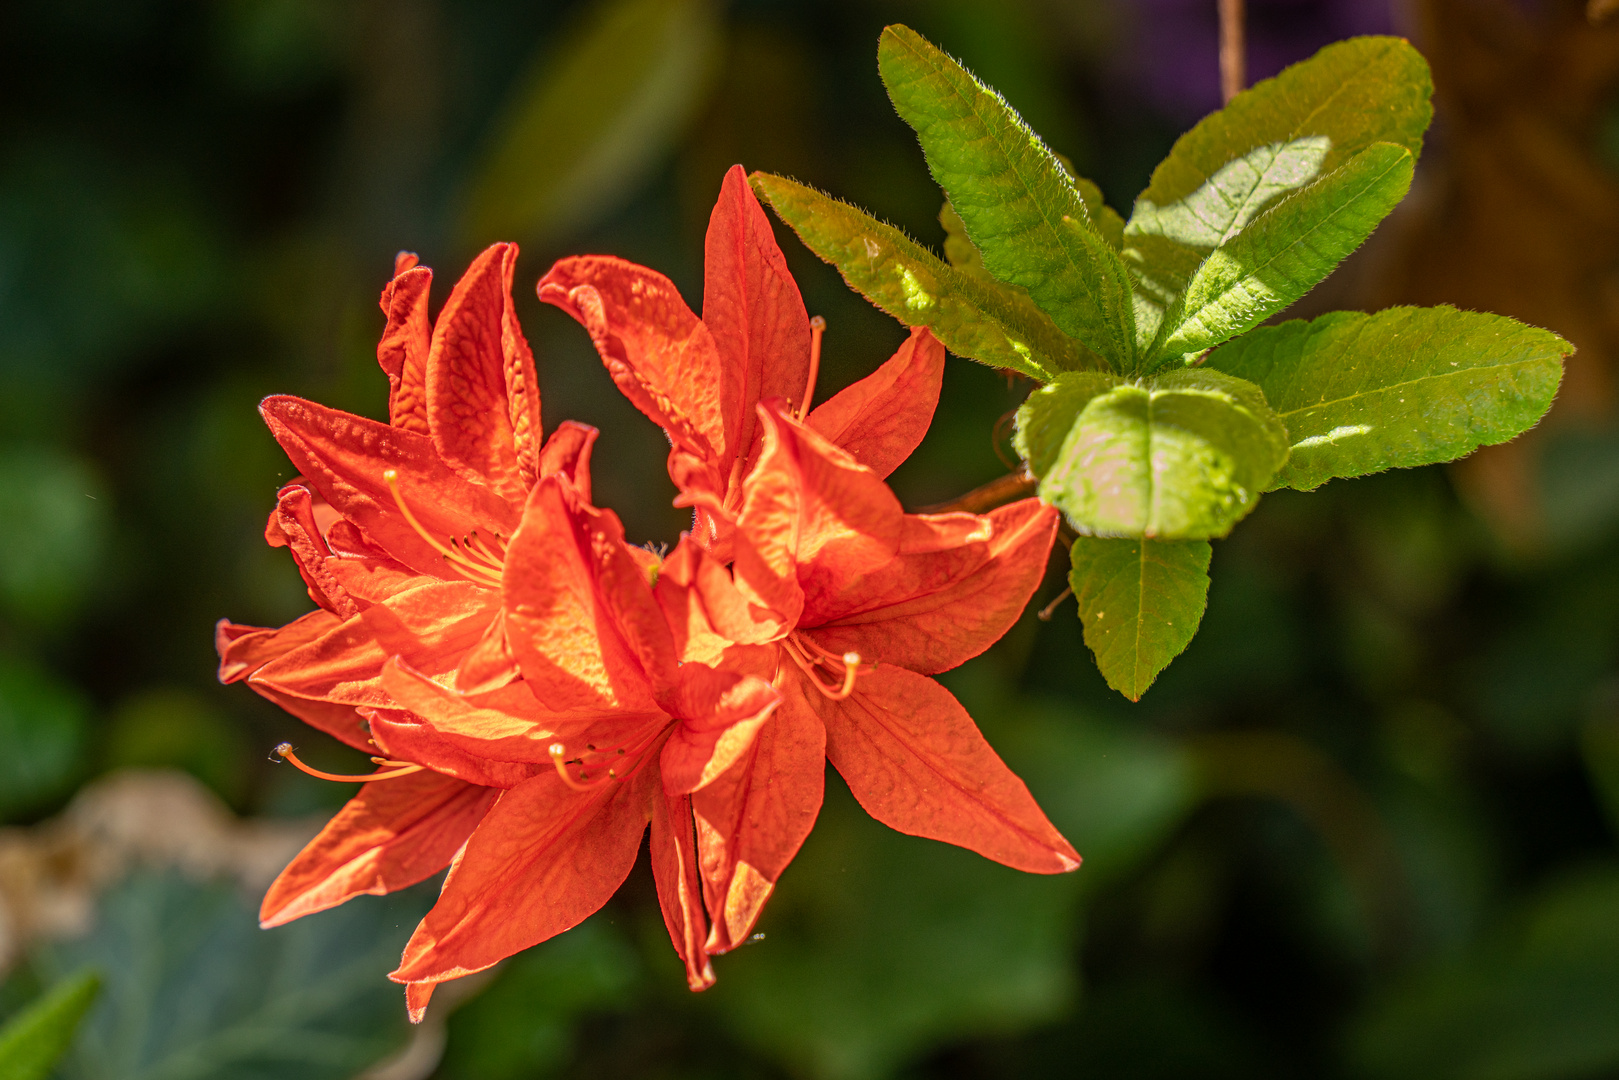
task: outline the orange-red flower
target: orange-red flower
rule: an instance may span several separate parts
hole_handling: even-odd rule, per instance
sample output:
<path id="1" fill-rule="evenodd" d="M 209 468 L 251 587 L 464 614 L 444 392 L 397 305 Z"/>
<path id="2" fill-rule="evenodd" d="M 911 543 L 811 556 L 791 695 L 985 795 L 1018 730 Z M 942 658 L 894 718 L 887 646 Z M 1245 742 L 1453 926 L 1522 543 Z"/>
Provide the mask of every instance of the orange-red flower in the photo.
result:
<path id="1" fill-rule="evenodd" d="M 816 337 L 763 214 L 738 167 L 730 172 L 709 226 L 703 319 L 694 317 L 667 280 L 645 268 L 603 257 L 563 260 L 540 282 L 539 293 L 583 322 L 616 382 L 672 439 L 670 470 L 685 503 L 698 508 L 697 528 L 660 567 L 656 589 L 688 660 L 752 671 L 777 685 L 783 700 L 732 768 L 692 797 L 705 898 L 712 922 L 707 952 L 723 952 L 745 939 L 783 869 L 801 846 L 821 805 L 824 759 L 830 759 L 868 812 L 898 830 L 960 844 L 1006 864 L 1041 873 L 1074 869 L 1079 859 L 947 690 L 927 676 L 956 666 L 995 642 L 1021 613 L 1043 573 L 1057 523 L 1055 511 L 1029 499 L 987 514 L 906 515 L 882 479 L 917 445 L 936 407 L 943 350 L 926 330 L 918 330 L 880 370 L 805 415 L 812 395 Z"/>
<path id="2" fill-rule="evenodd" d="M 695 853 L 692 799 L 728 773 L 778 706 L 779 693 L 765 680 L 732 670 L 679 661 L 675 637 L 652 592 L 653 556 L 625 544 L 617 516 L 591 506 L 562 478 L 547 478 L 537 487 L 508 550 L 504 593 L 507 633 L 524 681 L 496 690 L 463 695 L 400 663 L 390 664 L 383 679 L 395 702 L 415 716 L 377 719 L 372 728 L 391 753 L 435 767 L 466 754 L 492 768 L 532 771 L 502 793 L 454 863 L 438 901 L 412 938 L 394 978 L 418 988 L 476 971 L 579 923 L 605 903 L 629 873 L 650 820 L 652 865 L 663 913 L 693 989 L 706 988 L 715 978 L 703 947 L 707 930 Z"/>
<path id="3" fill-rule="evenodd" d="M 533 358 L 517 323 L 509 294 L 517 248 L 504 243 L 484 251 L 463 276 L 430 330 L 427 307 L 431 273 L 405 254 L 381 299 L 388 322 L 377 355 L 390 383 L 390 424 L 382 424 L 295 398 L 271 397 L 261 411 L 301 475 L 282 489 L 266 530 L 270 544 L 289 547 L 318 609 L 282 628 L 262 629 L 221 622 L 217 632 L 223 682 L 246 680 L 255 690 L 321 730 L 369 753 L 408 753 L 377 738 L 380 711 L 396 708 L 382 683 L 383 665 L 392 657 L 467 689 L 494 689 L 518 678 L 504 642 L 499 587 L 505 540 L 520 522 L 528 491 L 545 475 L 561 474 L 588 499 L 588 458 L 595 430 L 566 422 L 543 444 Z M 265 898 L 260 917 L 268 927 L 336 904 L 357 893 L 385 893 L 417 882 L 446 867 L 503 790 L 525 779 L 532 770 L 492 767 L 464 755 L 463 759 L 435 759 L 427 770 L 368 785 L 284 871 Z"/>
<path id="4" fill-rule="evenodd" d="M 723 561 L 731 560 L 730 543 L 744 479 L 758 460 L 763 433 L 755 408 L 760 400 L 783 398 L 803 413 L 809 406 L 818 366 L 820 323 L 811 321 L 765 216 L 738 165 L 728 172 L 706 234 L 703 318 L 693 314 L 669 279 L 648 268 L 608 255 L 561 259 L 538 284 L 539 297 L 571 313 L 587 329 L 616 385 L 646 414 L 665 429 L 672 443 L 668 471 L 681 490 L 680 503 L 696 507 L 695 537 Z M 808 413 L 807 424 L 884 478 L 911 454 L 927 431 L 938 400 L 945 350 L 926 329 L 918 329 L 881 368 Z"/>

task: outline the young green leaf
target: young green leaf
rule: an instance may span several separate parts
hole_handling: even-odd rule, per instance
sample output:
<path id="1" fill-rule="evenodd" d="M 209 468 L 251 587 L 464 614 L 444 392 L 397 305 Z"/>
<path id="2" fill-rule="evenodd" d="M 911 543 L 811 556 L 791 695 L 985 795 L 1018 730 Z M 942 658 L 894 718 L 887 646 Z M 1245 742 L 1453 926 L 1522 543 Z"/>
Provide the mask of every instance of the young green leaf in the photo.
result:
<path id="1" fill-rule="evenodd" d="M 1031 455 L 1041 498 L 1063 510 L 1074 527 L 1086 535 L 1143 536 L 1167 539 L 1205 539 L 1223 536 L 1252 508 L 1288 455 L 1287 432 L 1254 384 L 1216 372 L 1191 368 L 1144 381 L 1121 382 L 1105 390 L 1094 376 L 1066 376 L 1031 396 L 1018 413 L 1019 446 Z M 1058 452 L 1050 454 L 1055 432 L 1066 429 Z"/>
<path id="2" fill-rule="evenodd" d="M 1409 190 L 1415 162 L 1409 150 L 1390 143 L 1378 143 L 1356 155 L 1337 170 L 1282 198 L 1249 224 L 1221 243 L 1204 259 L 1165 318 L 1149 360 L 1200 352 L 1246 331 L 1305 294 L 1363 242 Z"/>
<path id="3" fill-rule="evenodd" d="M 1133 701 L 1138 700 L 1167 664 L 1187 647 L 1204 613 L 1209 582 L 1210 544 L 1199 540 L 1117 539 L 1081 536 L 1072 547 L 1070 580 L 1084 628 L 1084 638 L 1109 686 Z"/>
<path id="4" fill-rule="evenodd" d="M 100 991 L 101 980 L 95 973 L 86 972 L 59 983 L 0 1028 L 0 1080 L 46 1080 L 55 1064 L 68 1050 L 84 1016 Z"/>
<path id="5" fill-rule="evenodd" d="M 837 267 L 847 283 L 884 311 L 909 326 L 927 326 L 951 352 L 994 366 L 1013 369 L 1044 382 L 1065 371 L 1105 368 L 1105 362 L 1063 334 L 1025 294 L 968 268 L 953 268 L 900 232 L 854 207 L 795 182 L 771 174 L 755 173 L 751 179 L 756 191 L 819 257 Z"/>
<path id="6" fill-rule="evenodd" d="M 1202 256 L 1230 239 L 1275 200 L 1334 171 L 1376 142 L 1393 143 L 1418 156 L 1431 115 L 1431 80 L 1426 62 L 1406 41 L 1389 37 L 1363 37 L 1337 43 L 1246 90 L 1179 139 L 1137 200 L 1125 233 L 1125 259 L 1145 295 L 1137 310 L 1137 341 L 1152 340 L 1160 313 L 1175 301 Z"/>
<path id="7" fill-rule="evenodd" d="M 1100 232 L 1072 175 L 1000 96 L 909 28 L 893 25 L 883 31 L 878 66 L 899 115 L 917 131 L 932 174 L 945 190 L 989 270 L 999 279 L 1022 287 L 1059 327 L 1122 370 L 1134 368 L 1135 338 L 1129 275 L 1120 257 Z"/>
<path id="8" fill-rule="evenodd" d="M 1310 490 L 1330 479 L 1452 460 L 1481 447 L 1510 439 L 1535 424 L 1551 405 L 1571 345 L 1556 335 L 1504 317 L 1443 307 L 1399 307 L 1372 314 L 1335 312 L 1310 321 L 1297 320 L 1259 329 L 1213 352 L 1204 365 L 1257 383 L 1286 426 L 1293 443 L 1290 458 L 1277 476 L 1277 485 Z"/>

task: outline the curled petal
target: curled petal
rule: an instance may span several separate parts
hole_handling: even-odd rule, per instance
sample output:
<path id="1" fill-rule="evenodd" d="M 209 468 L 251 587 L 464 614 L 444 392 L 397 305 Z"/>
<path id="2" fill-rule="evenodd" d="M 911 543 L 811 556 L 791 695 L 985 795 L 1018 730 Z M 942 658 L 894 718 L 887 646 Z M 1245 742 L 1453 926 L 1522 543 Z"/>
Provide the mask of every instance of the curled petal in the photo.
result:
<path id="1" fill-rule="evenodd" d="M 559 260 L 536 287 L 541 300 L 565 310 L 586 328 L 613 380 L 637 408 L 668 432 L 676 444 L 714 463 L 726 458 L 727 446 L 722 400 L 722 373 L 718 350 L 709 329 L 694 315 L 668 278 L 644 267 L 611 256 L 580 256 Z"/>
<path id="2" fill-rule="evenodd" d="M 404 710 L 361 707 L 360 712 L 366 718 L 373 741 L 382 754 L 392 759 L 418 763 L 433 771 L 486 788 L 509 789 L 550 770 L 550 763 L 499 760 L 477 752 L 469 752 L 455 740 L 445 737 L 435 726 Z"/>
<path id="3" fill-rule="evenodd" d="M 475 529 L 486 534 L 510 535 L 519 518 L 519 509 L 490 490 L 462 479 L 443 463 L 427 437 L 291 397 L 266 397 L 260 408 L 274 436 L 302 475 L 330 506 L 400 562 L 427 576 L 454 577 L 443 557 L 405 519 L 383 474 L 393 469 L 399 493 L 423 527 L 442 542 Z"/>
<path id="4" fill-rule="evenodd" d="M 539 472 L 539 396 L 532 355 L 517 325 L 510 290 L 517 252 L 516 244 L 493 244 L 477 257 L 457 284 L 435 324 L 427 366 L 427 413 L 433 445 L 446 463 L 469 482 L 486 485 L 509 500 L 520 501 Z"/>
<path id="5" fill-rule="evenodd" d="M 495 800 L 499 790 L 470 784 L 427 770 L 391 780 L 362 785 L 360 791 L 293 860 L 270 887 L 260 909 L 261 926 L 268 928 L 340 904 L 354 895 L 390 893 L 417 883 L 445 868 Z"/>
<path id="6" fill-rule="evenodd" d="M 556 474 L 569 481 L 582 500 L 588 503 L 591 499 L 592 491 L 590 471 L 590 459 L 592 450 L 599 433 L 594 427 L 567 420 L 558 425 L 542 449 L 539 461 L 539 476 Z"/>
<path id="7" fill-rule="evenodd" d="M 426 409 L 426 371 L 430 342 L 428 305 L 432 274 L 430 269 L 416 265 L 413 256 L 396 267 L 396 275 L 383 290 L 379 303 L 388 320 L 377 349 L 378 362 L 389 381 L 390 425 L 424 435 L 428 433 Z"/>
<path id="8" fill-rule="evenodd" d="M 689 988 L 696 992 L 705 989 L 715 983 L 715 975 L 704 946 L 709 927 L 703 905 L 701 880 L 697 864 L 690 796 L 672 795 L 660 791 L 653 794 L 651 825 L 651 860 L 661 910 L 675 948 L 685 965 Z"/>
<path id="9" fill-rule="evenodd" d="M 916 449 L 931 424 L 941 389 L 946 349 L 925 327 L 918 327 L 889 360 L 870 375 L 847 387 L 809 414 L 806 424 L 840 447 L 884 479 Z"/>
<path id="10" fill-rule="evenodd" d="M 948 670 L 983 652 L 1017 621 L 1043 577 L 1058 523 L 1058 511 L 1032 498 L 1000 508 L 980 519 L 968 542 L 941 549 L 915 551 L 903 545 L 897 558 L 848 583 L 834 595 L 814 594 L 809 605 L 818 624 L 808 635 L 833 655 L 853 651 L 871 660 L 929 674 Z M 944 515 L 956 521 L 908 517 L 909 534 L 924 548 L 941 532 L 972 522 L 970 515 Z"/>
<path id="11" fill-rule="evenodd" d="M 682 668 L 674 710 L 679 721 L 663 748 L 661 762 L 664 789 L 673 794 L 685 794 L 707 786 L 751 749 L 755 736 L 779 703 L 779 693 L 765 680 L 689 663 Z"/>
<path id="12" fill-rule="evenodd" d="M 864 808 L 876 819 L 901 832 L 956 844 L 1019 870 L 1057 874 L 1078 868 L 1079 856 L 1044 815 L 1025 786 L 994 753 L 962 706 L 935 680 L 886 664 L 860 676 L 855 693 L 838 703 L 805 695 L 826 726 L 827 755 Z"/>

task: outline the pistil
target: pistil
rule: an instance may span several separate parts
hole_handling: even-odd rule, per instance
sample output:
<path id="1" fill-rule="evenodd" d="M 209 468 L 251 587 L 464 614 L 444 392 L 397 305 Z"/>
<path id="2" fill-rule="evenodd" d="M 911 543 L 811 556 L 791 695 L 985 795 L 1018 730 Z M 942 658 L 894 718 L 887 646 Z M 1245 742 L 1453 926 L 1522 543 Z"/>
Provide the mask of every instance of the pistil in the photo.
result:
<path id="1" fill-rule="evenodd" d="M 811 408 L 818 375 L 822 338 L 826 325 L 825 319 L 817 314 L 808 321 L 812 334 L 807 382 L 798 413 L 800 419 L 806 417 Z"/>
<path id="2" fill-rule="evenodd" d="M 840 701 L 849 697 L 853 690 L 863 662 L 859 653 L 851 651 L 837 657 L 803 635 L 794 633 L 782 640 L 783 649 L 819 692 L 830 700 Z M 815 667 L 824 667 L 836 677 L 838 664 L 842 666 L 841 685 L 824 684 L 815 672 Z"/>

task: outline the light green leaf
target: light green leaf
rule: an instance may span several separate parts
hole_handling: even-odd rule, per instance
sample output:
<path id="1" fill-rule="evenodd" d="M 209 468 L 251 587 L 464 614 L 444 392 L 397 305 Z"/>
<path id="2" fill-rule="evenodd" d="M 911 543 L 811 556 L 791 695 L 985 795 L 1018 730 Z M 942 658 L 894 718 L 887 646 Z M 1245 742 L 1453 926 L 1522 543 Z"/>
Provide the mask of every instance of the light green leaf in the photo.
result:
<path id="1" fill-rule="evenodd" d="M 1188 646 L 1205 611 L 1211 548 L 1207 541 L 1099 538 L 1081 536 L 1072 547 L 1070 580 L 1084 628 L 1084 638 L 1109 686 L 1133 701 L 1138 700 L 1167 664 Z"/>
<path id="2" fill-rule="evenodd" d="M 1013 442 L 1015 451 L 1026 461 L 1033 476 L 1044 476 L 1054 466 L 1076 418 L 1091 399 L 1120 385 L 1123 381 L 1120 377 L 1102 373 L 1075 373 L 1060 378 L 1032 393 L 1018 412 Z"/>
<path id="3" fill-rule="evenodd" d="M 100 978 L 94 973 L 87 972 L 63 981 L 0 1027 L 0 1080 L 46 1080 L 54 1064 L 66 1053 L 83 1018 L 100 991 Z"/>
<path id="4" fill-rule="evenodd" d="M 1279 200 L 1254 221 L 1220 243 L 1201 263 L 1174 307 L 1167 312 L 1150 358 L 1182 356 L 1210 348 L 1255 326 L 1306 293 L 1363 242 L 1409 190 L 1415 160 L 1406 148 L 1383 142 L 1361 152 L 1337 170 Z"/>
<path id="5" fill-rule="evenodd" d="M 1040 498 L 1062 509 L 1081 534 L 1203 540 L 1223 536 L 1250 510 L 1287 457 L 1287 433 L 1255 385 L 1217 372 L 1191 368 L 1144 381 L 1122 382 L 1107 389 L 1092 376 L 1066 376 L 1031 396 L 1018 414 L 1019 445 L 1037 466 Z M 1068 429 L 1055 456 L 1049 451 L 1057 430 Z"/>
<path id="6" fill-rule="evenodd" d="M 1064 331 L 1123 371 L 1134 367 L 1135 349 L 1130 277 L 1120 257 L 1103 237 L 1070 173 L 1000 96 L 909 28 L 893 25 L 883 31 L 878 64 L 890 95 L 902 118 L 917 131 L 932 173 L 945 190 L 988 268 L 998 279 L 1026 288 L 1034 302 Z"/>
<path id="7" fill-rule="evenodd" d="M 968 269 L 952 267 L 896 229 L 847 204 L 798 183 L 770 174 L 756 173 L 750 178 L 757 192 L 818 256 L 837 267 L 847 283 L 884 311 L 909 326 L 927 326 L 954 353 L 997 367 L 1011 368 L 1044 382 L 1064 371 L 1104 368 L 1105 362 L 1063 334 L 1023 292 Z"/>
<path id="8" fill-rule="evenodd" d="M 509 238 L 546 239 L 581 227 L 623 199 L 671 147 L 701 106 L 713 83 L 723 34 L 713 0 L 611 0 L 590 5 L 583 20 L 540 58 L 512 97 L 487 157 L 477 169 L 470 187 L 463 222 L 467 241 L 478 245 Z"/>
<path id="9" fill-rule="evenodd" d="M 1275 200 L 1337 169 L 1377 142 L 1393 143 L 1418 156 L 1431 115 L 1431 80 L 1426 62 L 1406 41 L 1390 37 L 1361 37 L 1327 46 L 1311 58 L 1249 88 L 1180 138 L 1137 200 L 1125 233 L 1125 258 L 1139 284 L 1148 286 L 1137 310 L 1137 340 L 1152 340 L 1162 311 L 1175 301 L 1200 259 L 1242 229 Z"/>
<path id="10" fill-rule="evenodd" d="M 1343 312 L 1261 328 L 1211 353 L 1205 365 L 1257 383 L 1286 426 L 1293 443 L 1290 458 L 1277 476 L 1277 484 L 1309 491 L 1330 479 L 1453 460 L 1479 447 L 1505 441 L 1534 425 L 1550 406 L 1572 346 L 1556 335 L 1501 316 L 1442 307 L 1399 307 L 1372 314 Z"/>

